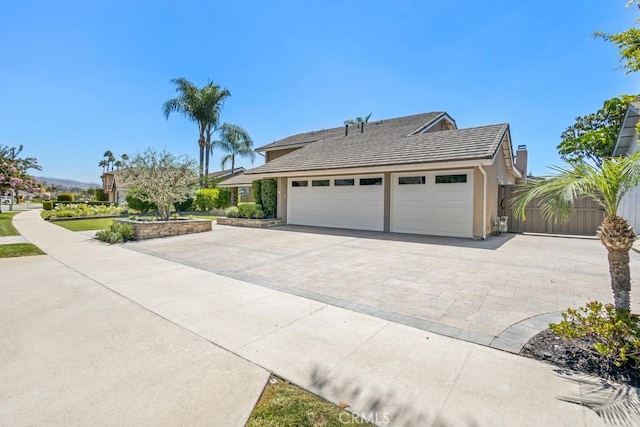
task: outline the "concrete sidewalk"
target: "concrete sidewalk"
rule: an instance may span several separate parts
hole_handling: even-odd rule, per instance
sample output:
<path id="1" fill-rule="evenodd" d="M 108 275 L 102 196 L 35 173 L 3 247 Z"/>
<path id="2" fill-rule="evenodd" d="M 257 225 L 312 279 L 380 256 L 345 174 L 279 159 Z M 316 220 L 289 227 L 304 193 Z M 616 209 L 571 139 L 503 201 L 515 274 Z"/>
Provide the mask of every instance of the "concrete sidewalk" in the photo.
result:
<path id="1" fill-rule="evenodd" d="M 14 224 L 23 235 L 73 272 L 100 283 L 168 320 L 222 347 L 334 402 L 347 402 L 353 411 L 381 424 L 416 426 L 421 425 L 535 426 L 544 425 L 598 426 L 606 424 L 597 414 L 583 406 L 598 399 L 607 400 L 618 387 L 599 387 L 610 394 L 599 393 L 598 383 L 555 373 L 552 366 L 505 352 L 423 331 L 399 324 L 225 277 L 129 250 L 122 246 L 109 246 L 42 221 L 36 212 L 26 212 L 14 218 Z M 215 395 L 216 403 L 234 405 L 234 391 L 230 390 L 223 395 Z M 232 422 L 225 425 L 242 425 Z"/>
<path id="2" fill-rule="evenodd" d="M 36 256 L 0 260 L 3 276 L 0 285 L 0 425 L 176 425 L 176 420 L 185 425 L 242 425 L 248 418 L 263 389 L 269 375 L 267 371 L 144 309 L 48 256 Z"/>

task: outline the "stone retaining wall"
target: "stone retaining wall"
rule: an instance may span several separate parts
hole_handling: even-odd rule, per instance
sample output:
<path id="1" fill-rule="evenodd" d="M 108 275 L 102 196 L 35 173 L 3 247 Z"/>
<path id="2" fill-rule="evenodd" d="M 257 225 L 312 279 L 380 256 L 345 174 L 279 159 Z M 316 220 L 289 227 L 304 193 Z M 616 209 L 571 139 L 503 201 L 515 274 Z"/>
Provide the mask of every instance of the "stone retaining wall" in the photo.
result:
<path id="1" fill-rule="evenodd" d="M 212 220 L 207 220 L 195 219 L 191 220 L 153 221 L 115 220 L 121 222 L 133 225 L 135 240 L 142 240 L 163 237 L 196 233 L 210 231 L 212 230 Z"/>
<path id="2" fill-rule="evenodd" d="M 219 217 L 216 221 L 218 225 L 225 225 L 240 226 L 257 228 L 261 228 L 282 225 L 282 220 L 277 218 L 275 219 L 258 219 L 236 218 L 223 218 Z"/>

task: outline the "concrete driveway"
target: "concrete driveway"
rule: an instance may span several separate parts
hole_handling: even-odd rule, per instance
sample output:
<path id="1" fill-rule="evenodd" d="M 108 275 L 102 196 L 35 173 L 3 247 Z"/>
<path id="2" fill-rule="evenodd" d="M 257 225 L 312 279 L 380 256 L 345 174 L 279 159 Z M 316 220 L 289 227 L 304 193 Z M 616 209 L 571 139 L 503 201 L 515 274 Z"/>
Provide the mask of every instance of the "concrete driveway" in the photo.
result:
<path id="1" fill-rule="evenodd" d="M 213 232 L 126 244 L 128 248 L 226 276 L 446 335 L 486 345 L 510 327 L 532 317 L 560 311 L 593 300 L 612 301 L 606 251 L 599 241 L 591 239 L 506 234 L 483 241 L 294 226 L 255 229 L 214 225 Z M 632 275 L 640 270 L 640 254 L 632 252 Z M 551 318 L 543 316 L 537 330 Z M 640 305 L 634 303 L 633 309 L 638 311 Z M 529 328 L 528 334 L 532 335 L 537 331 Z"/>

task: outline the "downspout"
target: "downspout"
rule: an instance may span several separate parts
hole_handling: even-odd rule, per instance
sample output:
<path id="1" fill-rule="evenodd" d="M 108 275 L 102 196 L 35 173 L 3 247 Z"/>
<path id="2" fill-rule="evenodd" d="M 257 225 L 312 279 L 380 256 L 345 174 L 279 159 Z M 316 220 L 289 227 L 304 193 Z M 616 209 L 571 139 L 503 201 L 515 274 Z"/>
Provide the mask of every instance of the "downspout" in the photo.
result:
<path id="1" fill-rule="evenodd" d="M 486 203 L 487 197 L 487 176 L 486 172 L 483 168 L 483 164 L 479 164 L 478 167 L 483 176 L 483 197 L 482 220 L 482 240 L 486 240 L 486 217 L 487 207 Z"/>

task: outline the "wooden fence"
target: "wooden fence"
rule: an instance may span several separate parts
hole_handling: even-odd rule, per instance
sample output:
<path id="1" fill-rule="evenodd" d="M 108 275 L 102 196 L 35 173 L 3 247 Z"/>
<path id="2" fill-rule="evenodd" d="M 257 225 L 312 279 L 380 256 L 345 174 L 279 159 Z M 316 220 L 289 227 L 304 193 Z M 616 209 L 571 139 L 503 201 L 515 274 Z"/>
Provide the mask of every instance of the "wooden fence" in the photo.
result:
<path id="1" fill-rule="evenodd" d="M 514 186 L 501 186 L 499 194 L 499 212 L 500 216 L 509 216 L 508 224 L 510 232 L 524 232 L 554 234 L 577 235 L 595 235 L 598 227 L 604 219 L 604 210 L 594 201 L 590 199 L 582 199 L 577 201 L 571 209 L 569 220 L 566 222 L 558 222 L 548 221 L 543 218 L 538 207 L 539 199 L 535 199 L 526 207 L 526 221 L 516 219 L 511 208 L 511 201 L 514 196 Z"/>

